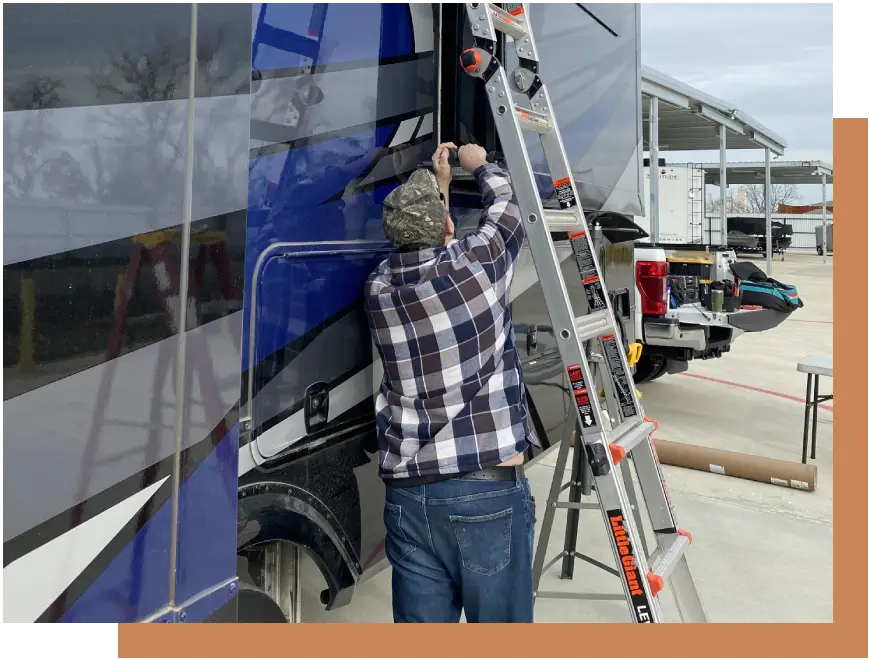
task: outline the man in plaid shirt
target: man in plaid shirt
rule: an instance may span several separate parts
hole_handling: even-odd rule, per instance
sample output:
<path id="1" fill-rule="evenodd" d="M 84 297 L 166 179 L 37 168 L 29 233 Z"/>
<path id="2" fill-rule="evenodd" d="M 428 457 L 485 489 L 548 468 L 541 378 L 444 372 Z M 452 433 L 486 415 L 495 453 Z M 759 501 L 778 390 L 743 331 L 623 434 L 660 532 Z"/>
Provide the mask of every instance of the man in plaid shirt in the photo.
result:
<path id="1" fill-rule="evenodd" d="M 448 210 L 451 175 L 447 152 L 456 145 L 444 142 L 433 156 L 433 171 L 418 169 L 384 200 L 384 230 L 396 249 L 371 275 L 366 285 L 365 303 L 372 335 L 385 372 L 375 401 L 381 476 L 387 485 L 384 519 L 387 533 L 386 552 L 393 568 L 393 609 L 395 622 L 458 622 L 463 608 L 467 622 L 532 622 L 532 556 L 536 507 L 521 466 L 529 444 L 539 445 L 527 413 L 525 389 L 508 306 L 510 286 L 525 233 L 508 176 L 498 165 L 487 163 L 484 149 L 470 144 L 458 149 L 461 167 L 476 177 L 486 211 L 479 229 L 459 242 L 453 238 L 454 226 Z"/>

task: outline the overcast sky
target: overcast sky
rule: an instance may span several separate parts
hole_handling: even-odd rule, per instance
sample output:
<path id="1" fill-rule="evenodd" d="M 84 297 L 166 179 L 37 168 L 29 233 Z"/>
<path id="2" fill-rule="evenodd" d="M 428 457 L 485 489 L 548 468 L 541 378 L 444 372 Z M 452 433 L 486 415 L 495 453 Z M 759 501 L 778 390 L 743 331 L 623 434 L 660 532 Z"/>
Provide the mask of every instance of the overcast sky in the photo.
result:
<path id="1" fill-rule="evenodd" d="M 833 9 L 831 4 L 642 4 L 642 60 L 645 64 L 732 104 L 784 138 L 788 144 L 783 160 L 823 160 L 832 163 L 833 69 Z M 663 155 L 671 161 L 718 161 L 718 152 L 695 152 L 690 159 L 675 153 Z M 728 161 L 763 160 L 763 151 L 729 151 Z M 804 202 L 821 200 L 821 187 L 802 187 Z"/>

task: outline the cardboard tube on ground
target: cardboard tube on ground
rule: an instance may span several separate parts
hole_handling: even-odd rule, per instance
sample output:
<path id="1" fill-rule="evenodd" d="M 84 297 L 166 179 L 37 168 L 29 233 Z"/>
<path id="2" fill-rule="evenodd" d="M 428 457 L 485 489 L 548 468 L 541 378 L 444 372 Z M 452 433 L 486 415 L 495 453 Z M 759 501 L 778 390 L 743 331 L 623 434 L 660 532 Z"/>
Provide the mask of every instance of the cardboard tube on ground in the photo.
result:
<path id="1" fill-rule="evenodd" d="M 817 467 L 813 465 L 687 444 L 654 438 L 654 445 L 660 463 L 736 477 L 807 491 L 815 491 L 817 484 Z"/>

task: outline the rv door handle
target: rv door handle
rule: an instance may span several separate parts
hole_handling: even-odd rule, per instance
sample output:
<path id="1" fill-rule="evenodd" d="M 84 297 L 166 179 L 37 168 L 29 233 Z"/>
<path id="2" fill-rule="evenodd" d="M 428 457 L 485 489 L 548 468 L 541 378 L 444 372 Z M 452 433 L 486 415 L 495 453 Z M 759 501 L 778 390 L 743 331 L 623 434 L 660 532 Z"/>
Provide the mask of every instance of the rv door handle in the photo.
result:
<path id="1" fill-rule="evenodd" d="M 328 420 L 329 408 L 329 387 L 327 383 L 323 382 L 315 382 L 306 389 L 304 400 L 304 421 L 307 435 L 326 425 Z"/>
<path id="2" fill-rule="evenodd" d="M 536 324 L 529 324 L 526 339 L 526 350 L 528 355 L 535 351 L 537 347 L 537 343 L 538 329 Z"/>

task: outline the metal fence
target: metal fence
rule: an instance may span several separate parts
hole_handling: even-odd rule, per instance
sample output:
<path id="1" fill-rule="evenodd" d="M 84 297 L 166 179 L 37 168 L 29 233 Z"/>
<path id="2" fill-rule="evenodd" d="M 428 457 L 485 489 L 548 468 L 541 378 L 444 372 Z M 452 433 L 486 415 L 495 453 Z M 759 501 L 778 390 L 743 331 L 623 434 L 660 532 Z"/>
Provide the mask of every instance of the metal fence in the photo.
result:
<path id="1" fill-rule="evenodd" d="M 803 214 L 771 214 L 772 221 L 777 221 L 791 225 L 793 230 L 792 241 L 789 251 L 802 252 L 816 252 L 816 245 L 815 228 L 823 224 L 823 217 L 822 212 Z M 720 245 L 725 243 L 723 234 L 720 230 L 721 222 L 719 215 L 712 215 L 707 214 L 704 221 L 704 241 Z M 740 214 L 729 214 L 729 217 L 757 218 L 764 219 L 765 215 L 761 213 L 742 213 Z M 827 222 L 833 225 L 833 214 L 827 214 Z"/>

